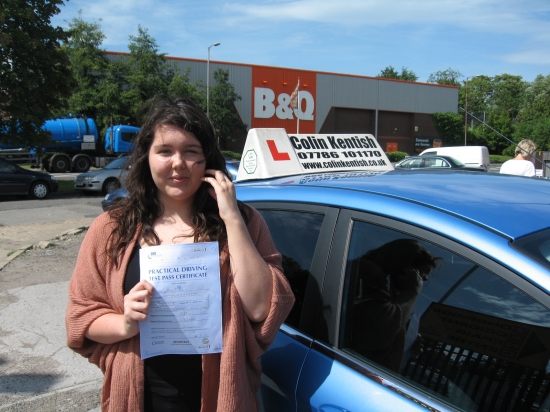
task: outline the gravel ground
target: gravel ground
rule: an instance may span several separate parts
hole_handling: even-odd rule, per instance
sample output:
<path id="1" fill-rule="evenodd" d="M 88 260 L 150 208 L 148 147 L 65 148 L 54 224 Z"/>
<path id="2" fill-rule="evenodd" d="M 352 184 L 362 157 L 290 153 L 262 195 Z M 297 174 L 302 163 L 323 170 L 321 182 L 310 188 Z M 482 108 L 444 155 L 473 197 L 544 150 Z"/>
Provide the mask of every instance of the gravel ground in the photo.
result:
<path id="1" fill-rule="evenodd" d="M 13 288 L 26 286 L 69 281 L 73 271 L 80 246 L 86 231 L 74 236 L 65 236 L 59 239 L 53 240 L 48 248 L 44 249 L 37 248 L 29 250 L 12 261 L 0 272 L 0 293 Z"/>

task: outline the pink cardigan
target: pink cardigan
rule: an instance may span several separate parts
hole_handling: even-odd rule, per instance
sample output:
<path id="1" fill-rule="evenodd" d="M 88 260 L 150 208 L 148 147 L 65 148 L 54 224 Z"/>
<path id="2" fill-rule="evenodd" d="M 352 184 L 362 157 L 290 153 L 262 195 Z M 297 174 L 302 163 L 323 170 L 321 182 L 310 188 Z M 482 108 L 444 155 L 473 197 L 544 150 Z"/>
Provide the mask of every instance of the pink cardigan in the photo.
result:
<path id="1" fill-rule="evenodd" d="M 117 224 L 104 212 L 91 225 L 81 246 L 76 265 L 69 287 L 69 301 L 66 317 L 66 325 L 68 346 L 101 368 L 104 374 L 104 381 L 101 399 L 102 411 L 143 411 L 144 365 L 140 358 L 139 336 L 109 345 L 96 343 L 84 337 L 85 331 L 94 320 L 107 313 L 123 313 L 123 283 L 128 262 L 138 236 L 133 241 L 126 249 L 118 270 L 106 255 L 105 249 L 111 225 Z M 221 271 L 223 332 L 223 353 L 203 355 L 202 402 L 201 412 L 238 412 L 257 411 L 259 407 L 256 393 L 259 388 L 261 371 L 260 358 L 272 342 L 293 304 L 294 298 L 291 289 L 282 272 L 281 256 L 276 249 L 264 220 L 256 210 L 252 209 L 248 230 L 259 252 L 271 269 L 273 281 L 273 292 L 270 311 L 266 319 L 258 324 L 250 322 L 244 312 L 229 269 Z M 222 263 L 227 257 L 227 252 L 221 251 L 220 256 L 222 268 L 229 268 Z"/>

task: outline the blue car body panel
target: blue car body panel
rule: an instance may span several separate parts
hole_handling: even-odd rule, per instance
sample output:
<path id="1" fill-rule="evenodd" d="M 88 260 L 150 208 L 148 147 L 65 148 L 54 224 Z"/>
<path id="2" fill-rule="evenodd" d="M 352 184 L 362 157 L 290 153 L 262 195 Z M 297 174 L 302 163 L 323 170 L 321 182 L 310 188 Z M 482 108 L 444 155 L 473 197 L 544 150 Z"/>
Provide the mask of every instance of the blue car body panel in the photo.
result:
<path id="1" fill-rule="evenodd" d="M 297 412 L 304 412 L 314 411 L 323 412 L 366 411 L 388 412 L 401 411 L 425 411 L 426 409 L 418 403 L 404 397 L 396 396 L 387 381 L 380 379 L 379 383 L 374 380 L 365 379 L 363 375 L 321 353 L 314 351 L 310 351 L 304 364 L 297 392 Z"/>
<path id="2" fill-rule="evenodd" d="M 546 227 L 550 226 L 550 219 L 547 212 L 550 206 L 550 181 L 544 180 L 479 172 L 420 171 L 413 174 L 405 172 L 393 171 L 379 174 L 366 172 L 348 173 L 327 173 L 315 175 L 304 175 L 287 177 L 265 181 L 241 183 L 237 186 L 267 186 L 272 189 L 293 186 L 300 189 L 290 195 L 287 191 L 281 196 L 274 195 L 273 200 L 281 200 L 282 196 L 288 201 L 305 200 L 299 194 L 305 187 L 312 188 L 308 193 L 310 202 L 333 205 L 384 214 L 383 209 L 375 210 L 364 203 L 362 195 L 352 196 L 353 192 L 373 193 L 377 196 L 400 199 L 409 203 L 415 203 L 469 220 L 513 239 L 535 232 L 545 226 L 541 219 L 546 217 Z M 343 193 L 326 200 L 326 193 L 322 188 L 341 189 Z M 521 219 L 510 219 L 516 213 L 521 213 Z M 345 201 L 339 196 L 346 196 Z"/>
<path id="3" fill-rule="evenodd" d="M 256 181 L 236 182 L 238 199 L 253 205 L 258 202 L 263 204 L 294 203 L 319 205 L 368 213 L 412 225 L 460 243 L 511 270 L 540 290 L 550 294 L 550 271 L 513 248 L 513 242 L 526 236 L 550 228 L 550 183 L 546 180 L 477 172 L 428 171 L 411 173 L 395 171 L 382 173 L 362 172 L 309 174 Z M 262 387 L 263 407 L 265 411 L 403 411 L 426 410 L 420 393 L 407 397 L 407 386 L 401 388 L 383 378 L 383 373 L 374 369 L 372 380 L 316 348 L 322 344 L 312 339 L 309 345 L 295 342 L 287 333 L 293 329 L 283 325 L 273 345 L 261 359 L 265 373 L 275 379 L 266 386 L 265 375 Z M 440 404 L 437 410 L 453 410 L 447 405 Z M 277 361 L 284 354 L 284 368 Z M 425 398 L 432 407 L 435 399 Z M 297 382 L 296 389 L 291 385 Z"/>

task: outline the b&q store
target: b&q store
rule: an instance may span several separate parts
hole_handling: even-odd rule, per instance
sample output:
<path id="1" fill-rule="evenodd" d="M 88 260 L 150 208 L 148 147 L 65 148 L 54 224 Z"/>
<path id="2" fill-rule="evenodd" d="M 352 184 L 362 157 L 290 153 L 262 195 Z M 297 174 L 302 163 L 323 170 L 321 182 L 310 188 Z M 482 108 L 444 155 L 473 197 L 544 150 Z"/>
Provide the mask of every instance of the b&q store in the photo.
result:
<path id="1" fill-rule="evenodd" d="M 386 151 L 401 151 L 413 154 L 433 146 L 434 141 L 440 138 L 430 115 L 436 112 L 458 112 L 458 87 L 375 78 L 363 76 L 224 62 L 210 60 L 210 88 L 214 83 L 213 72 L 219 68 L 229 71 L 229 79 L 241 99 L 235 103 L 236 109 L 242 120 L 249 128 L 285 128 L 288 133 L 335 134 L 372 133 Z M 207 61 L 172 57 L 166 57 L 183 73 L 190 66 L 190 82 L 201 80 L 206 85 Z M 225 142 L 222 146 L 227 149 L 242 151 L 246 135 L 235 135 L 236 142 Z M 298 83 L 300 78 L 299 104 L 297 109 L 290 108 L 290 98 Z M 108 52 L 108 56 L 115 59 L 125 54 Z"/>

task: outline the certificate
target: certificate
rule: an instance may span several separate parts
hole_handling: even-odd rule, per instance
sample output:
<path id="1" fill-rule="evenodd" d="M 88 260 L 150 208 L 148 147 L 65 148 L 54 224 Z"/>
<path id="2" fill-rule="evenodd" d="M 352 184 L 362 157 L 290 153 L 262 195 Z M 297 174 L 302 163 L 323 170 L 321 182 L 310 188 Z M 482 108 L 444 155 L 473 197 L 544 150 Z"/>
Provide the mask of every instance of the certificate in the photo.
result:
<path id="1" fill-rule="evenodd" d="M 164 245 L 148 247 L 140 249 L 140 279 L 149 281 L 154 286 L 154 293 L 146 321 L 140 323 L 141 359 L 164 354 L 200 354 L 222 352 L 222 329 L 220 267 L 218 242 L 200 242 L 202 243 Z"/>

